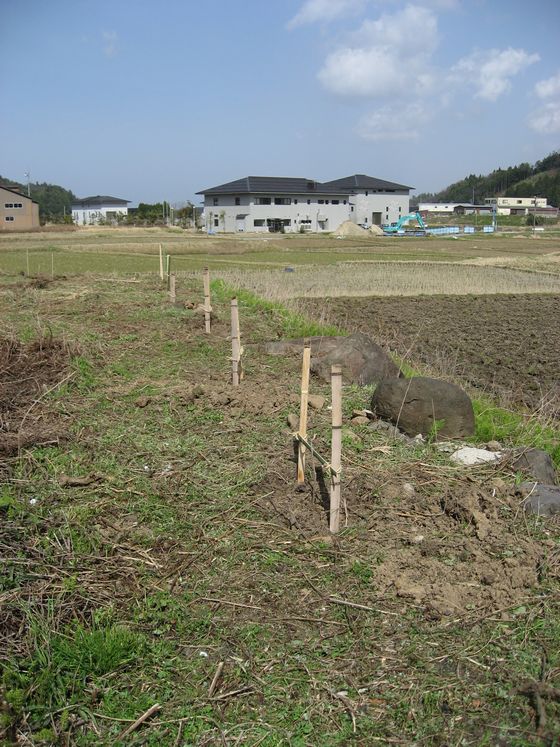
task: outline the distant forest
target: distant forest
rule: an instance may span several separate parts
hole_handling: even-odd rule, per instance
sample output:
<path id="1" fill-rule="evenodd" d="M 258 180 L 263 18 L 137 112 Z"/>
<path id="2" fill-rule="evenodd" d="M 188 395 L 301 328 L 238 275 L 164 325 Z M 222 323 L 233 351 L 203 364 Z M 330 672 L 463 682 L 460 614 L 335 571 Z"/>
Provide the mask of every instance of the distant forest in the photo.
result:
<path id="1" fill-rule="evenodd" d="M 39 213 L 41 222 L 71 222 L 71 203 L 76 199 L 72 191 L 66 189 L 58 185 L 37 182 L 30 184 L 30 197 L 39 204 Z M 27 195 L 27 185 L 15 181 L 4 177 L 0 176 L 0 184 L 10 188 L 18 187 L 24 195 Z"/>
<path id="2" fill-rule="evenodd" d="M 486 197 L 502 196 L 521 197 L 543 196 L 547 198 L 549 205 L 560 206 L 560 151 L 555 151 L 533 165 L 526 163 L 504 169 L 499 168 L 485 176 L 472 174 L 462 180 L 452 184 L 440 192 L 434 193 L 422 193 L 416 196 L 416 200 L 424 202 L 472 202 L 474 193 L 474 201 L 478 204 L 482 203 Z"/>

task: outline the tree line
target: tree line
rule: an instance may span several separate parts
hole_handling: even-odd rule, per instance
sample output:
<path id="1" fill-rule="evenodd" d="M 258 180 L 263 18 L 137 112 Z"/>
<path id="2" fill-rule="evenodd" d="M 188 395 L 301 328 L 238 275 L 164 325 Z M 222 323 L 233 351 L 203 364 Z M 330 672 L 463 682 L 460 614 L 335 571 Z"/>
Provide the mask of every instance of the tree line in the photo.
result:
<path id="1" fill-rule="evenodd" d="M 467 202 L 483 203 L 485 198 L 497 196 L 530 197 L 537 195 L 546 197 L 550 205 L 559 206 L 560 202 L 560 151 L 555 151 L 533 165 L 525 163 L 503 169 L 499 168 L 486 175 L 479 175 L 471 174 L 460 181 L 454 183 L 439 192 L 431 193 L 427 192 L 419 194 L 416 199 L 420 202 L 439 202 L 444 201 L 460 203 Z"/>

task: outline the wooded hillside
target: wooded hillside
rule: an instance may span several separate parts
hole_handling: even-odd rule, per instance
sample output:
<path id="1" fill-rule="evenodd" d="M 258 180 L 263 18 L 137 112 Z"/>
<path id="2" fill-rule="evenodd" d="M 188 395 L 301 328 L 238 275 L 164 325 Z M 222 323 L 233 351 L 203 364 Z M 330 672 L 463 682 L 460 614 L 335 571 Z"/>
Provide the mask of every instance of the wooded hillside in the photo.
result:
<path id="1" fill-rule="evenodd" d="M 504 169 L 498 168 L 486 176 L 472 174 L 440 191 L 435 193 L 421 193 L 415 198 L 419 201 L 429 201 L 472 202 L 481 203 L 487 197 L 499 196 L 528 197 L 536 195 L 547 197 L 549 204 L 556 206 L 560 205 L 560 151 L 556 151 L 534 164 L 524 163 Z"/>

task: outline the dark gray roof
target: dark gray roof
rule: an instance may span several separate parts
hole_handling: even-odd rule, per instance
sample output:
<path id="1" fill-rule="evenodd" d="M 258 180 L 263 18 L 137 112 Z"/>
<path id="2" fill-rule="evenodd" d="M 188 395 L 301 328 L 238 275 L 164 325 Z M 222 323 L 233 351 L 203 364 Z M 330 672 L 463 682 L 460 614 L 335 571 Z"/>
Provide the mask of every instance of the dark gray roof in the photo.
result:
<path id="1" fill-rule="evenodd" d="M 114 197 L 97 195 L 95 196 L 91 196 L 84 198 L 78 198 L 72 201 L 72 206 L 87 205 L 115 205 L 122 206 L 127 205 L 130 201 Z"/>
<path id="2" fill-rule="evenodd" d="M 328 186 L 336 187 L 340 189 L 354 191 L 360 191 L 366 189 L 381 191 L 394 190 L 409 190 L 414 188 L 412 187 L 380 179 L 362 174 L 355 174 L 350 176 L 323 183 Z"/>
<path id="3" fill-rule="evenodd" d="M 214 194 L 254 194 L 258 193 L 271 194 L 304 194 L 308 193 L 319 194 L 346 194 L 345 190 L 333 185 L 321 183 L 311 179 L 292 177 L 271 177 L 250 176 L 200 191 L 196 193 L 205 195 Z"/>

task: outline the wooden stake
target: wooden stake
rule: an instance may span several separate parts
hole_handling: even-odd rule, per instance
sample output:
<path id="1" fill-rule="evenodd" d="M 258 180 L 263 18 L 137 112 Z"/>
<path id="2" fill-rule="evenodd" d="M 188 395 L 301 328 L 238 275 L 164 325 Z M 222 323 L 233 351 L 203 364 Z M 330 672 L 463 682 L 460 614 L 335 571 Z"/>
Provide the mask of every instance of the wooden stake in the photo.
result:
<path id="1" fill-rule="evenodd" d="M 204 306 L 205 328 L 205 332 L 209 334 L 211 330 L 211 307 L 210 284 L 210 277 L 208 268 L 204 268 Z"/>
<path id="2" fill-rule="evenodd" d="M 303 352 L 300 406 L 300 420 L 298 433 L 305 439 L 307 435 L 308 400 L 311 352 L 311 345 L 305 344 Z M 300 442 L 298 446 L 297 480 L 298 484 L 303 484 L 305 480 L 305 445 Z"/>
<path id="3" fill-rule="evenodd" d="M 342 367 L 339 365 L 332 365 L 331 372 L 332 416 L 331 465 L 333 469 L 331 476 L 330 509 L 330 532 L 335 533 L 339 532 L 340 522 L 341 482 L 340 472 L 341 468 L 342 434 Z"/>
<path id="4" fill-rule="evenodd" d="M 170 281 L 169 294 L 171 304 L 176 302 L 176 276 L 173 272 L 170 276 Z"/>
<path id="5" fill-rule="evenodd" d="M 162 250 L 162 246 L 163 245 L 159 244 L 159 266 L 160 278 L 162 282 L 164 279 L 163 255 Z"/>
<path id="6" fill-rule="evenodd" d="M 166 255 L 166 269 L 167 287 L 168 292 L 170 289 L 170 277 L 171 259 L 170 255 Z"/>
<path id="7" fill-rule="evenodd" d="M 30 266 L 29 253 L 29 249 L 26 249 L 26 255 L 27 277 L 30 277 Z"/>
<path id="8" fill-rule="evenodd" d="M 237 298 L 233 298 L 231 301 L 231 330 L 232 352 L 232 382 L 233 386 L 238 386 L 240 379 L 240 361 L 241 353 L 240 338 L 239 319 Z"/>
<path id="9" fill-rule="evenodd" d="M 54 280 L 54 252 L 51 252 L 51 279 Z"/>

